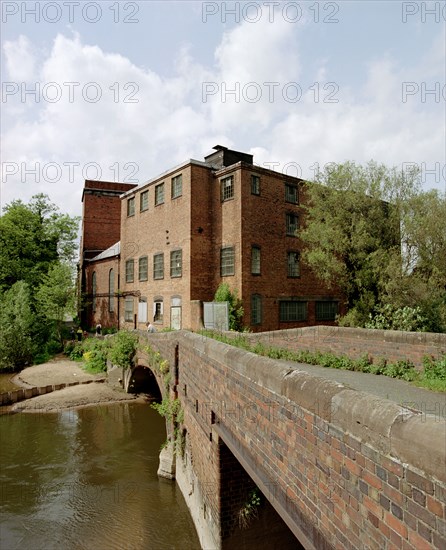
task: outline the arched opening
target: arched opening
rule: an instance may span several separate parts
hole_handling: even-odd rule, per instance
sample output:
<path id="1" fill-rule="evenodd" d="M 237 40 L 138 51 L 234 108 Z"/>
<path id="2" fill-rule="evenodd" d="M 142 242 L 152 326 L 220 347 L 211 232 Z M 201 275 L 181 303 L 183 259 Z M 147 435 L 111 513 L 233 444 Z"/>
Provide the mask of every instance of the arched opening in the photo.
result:
<path id="1" fill-rule="evenodd" d="M 157 380 L 151 369 L 149 367 L 141 365 L 137 365 L 132 371 L 128 385 L 128 393 L 141 393 L 146 394 L 149 398 L 160 402 L 162 398 Z"/>
<path id="2" fill-rule="evenodd" d="M 274 508 L 267 498 L 256 485 L 250 476 L 221 438 L 219 444 L 220 466 L 222 550 L 268 550 L 272 548 L 279 548 L 283 550 L 299 550 L 304 548 Z M 267 487 L 271 490 L 269 497 L 274 494 L 273 487 Z"/>

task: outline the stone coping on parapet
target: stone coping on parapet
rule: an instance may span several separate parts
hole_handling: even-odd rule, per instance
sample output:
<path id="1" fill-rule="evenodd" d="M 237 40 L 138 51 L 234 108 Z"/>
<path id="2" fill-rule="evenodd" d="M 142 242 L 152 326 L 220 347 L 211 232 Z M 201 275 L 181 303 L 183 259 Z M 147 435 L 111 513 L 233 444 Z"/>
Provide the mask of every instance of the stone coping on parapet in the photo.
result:
<path id="1" fill-rule="evenodd" d="M 446 483 L 446 422 L 443 417 L 421 412 L 365 391 L 358 390 L 338 381 L 328 379 L 300 369 L 298 364 L 293 367 L 290 363 L 259 356 L 255 354 L 191 332 L 180 331 L 171 333 L 149 335 L 150 340 L 166 339 L 179 344 L 181 358 L 181 344 L 190 347 L 200 356 L 224 365 L 278 396 L 289 400 L 306 410 L 329 422 L 337 429 L 350 434 L 381 452 L 437 478 Z M 363 376 L 363 373 L 351 372 L 354 377 Z M 396 382 L 392 379 L 387 380 L 389 384 Z"/>

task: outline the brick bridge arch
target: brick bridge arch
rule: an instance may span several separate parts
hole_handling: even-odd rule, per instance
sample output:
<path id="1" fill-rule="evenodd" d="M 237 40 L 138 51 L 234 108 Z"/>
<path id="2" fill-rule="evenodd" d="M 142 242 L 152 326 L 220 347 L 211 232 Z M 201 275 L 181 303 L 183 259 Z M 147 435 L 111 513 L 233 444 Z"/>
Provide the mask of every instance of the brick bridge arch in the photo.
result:
<path id="1" fill-rule="evenodd" d="M 319 549 L 390 549 L 396 547 L 412 550 L 446 547 L 446 423 L 443 419 L 417 413 L 391 402 L 306 373 L 281 362 L 258 356 L 196 334 L 180 331 L 175 333 L 151 334 L 141 333 L 141 341 L 147 342 L 169 362 L 169 377 L 159 374 L 159 387 L 166 387 L 169 397 L 180 401 L 184 416 L 168 449 L 175 467 L 176 480 L 190 509 L 203 547 L 221 549 L 237 548 L 245 535 L 237 524 L 238 513 L 254 482 L 267 500 L 265 506 L 275 510 L 292 534 L 294 547 L 279 543 L 275 547 Z M 243 543 L 243 548 L 263 548 L 260 540 L 250 546 Z M 287 536 L 286 530 L 278 530 L 278 536 Z M 271 539 L 265 539 L 271 548 Z"/>

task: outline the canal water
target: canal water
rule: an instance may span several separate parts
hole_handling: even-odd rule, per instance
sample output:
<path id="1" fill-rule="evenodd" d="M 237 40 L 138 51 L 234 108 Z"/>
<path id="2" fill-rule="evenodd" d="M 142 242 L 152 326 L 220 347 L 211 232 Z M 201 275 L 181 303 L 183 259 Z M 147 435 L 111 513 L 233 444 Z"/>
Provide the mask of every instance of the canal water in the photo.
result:
<path id="1" fill-rule="evenodd" d="M 44 550 L 198 550 L 200 546 L 192 520 L 180 491 L 174 482 L 158 478 L 157 473 L 160 447 L 166 436 L 164 420 L 148 404 L 126 403 L 47 414 L 17 414 L 0 416 L 0 548 L 7 550 L 21 549 Z"/>

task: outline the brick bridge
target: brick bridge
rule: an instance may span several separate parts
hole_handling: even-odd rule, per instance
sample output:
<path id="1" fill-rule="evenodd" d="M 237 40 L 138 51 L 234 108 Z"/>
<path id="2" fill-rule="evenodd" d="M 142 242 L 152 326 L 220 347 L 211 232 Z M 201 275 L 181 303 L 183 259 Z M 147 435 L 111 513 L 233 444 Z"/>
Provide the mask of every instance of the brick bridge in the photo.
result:
<path id="1" fill-rule="evenodd" d="M 176 479 L 191 512 L 202 546 L 205 550 L 228 549 L 312 548 L 317 549 L 417 549 L 446 548 L 446 425 L 444 419 L 408 410 L 397 404 L 306 373 L 281 362 L 258 356 L 196 334 L 182 331 L 149 335 L 141 333 L 140 346 L 135 369 L 127 377 L 127 381 L 155 380 L 163 397 L 180 401 L 184 416 L 166 422 L 170 444 L 161 452 L 159 474 Z M 261 506 L 253 504 L 252 490 L 257 486 L 261 492 Z"/>

